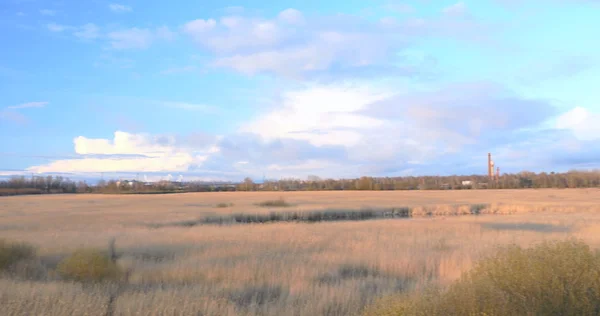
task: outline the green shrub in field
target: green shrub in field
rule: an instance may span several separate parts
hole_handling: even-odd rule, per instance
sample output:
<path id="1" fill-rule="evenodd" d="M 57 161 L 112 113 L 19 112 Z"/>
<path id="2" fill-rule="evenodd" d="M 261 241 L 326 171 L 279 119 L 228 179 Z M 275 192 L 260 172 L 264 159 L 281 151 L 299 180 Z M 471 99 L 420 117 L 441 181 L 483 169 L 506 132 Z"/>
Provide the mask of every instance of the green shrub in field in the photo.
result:
<path id="1" fill-rule="evenodd" d="M 600 257 L 583 242 L 569 240 L 558 242 L 547 242 L 528 249 L 512 246 L 501 249 L 496 255 L 483 260 L 445 291 L 433 291 L 409 298 L 401 298 L 380 303 L 377 307 L 367 311 L 366 315 L 586 315 L 600 315 Z"/>
<path id="2" fill-rule="evenodd" d="M 231 207 L 235 204 L 231 203 L 220 203 L 215 206 L 218 208 L 226 208 Z"/>
<path id="3" fill-rule="evenodd" d="M 4 271 L 6 270 L 18 262 L 35 258 L 36 254 L 35 248 L 29 245 L 22 243 L 13 243 L 0 239 L 0 271 Z"/>
<path id="4" fill-rule="evenodd" d="M 122 273 L 118 266 L 111 259 L 109 255 L 101 251 L 92 249 L 79 249 L 59 263 L 57 270 L 60 276 L 68 280 L 98 282 L 100 281 L 115 280 L 121 277 Z"/>

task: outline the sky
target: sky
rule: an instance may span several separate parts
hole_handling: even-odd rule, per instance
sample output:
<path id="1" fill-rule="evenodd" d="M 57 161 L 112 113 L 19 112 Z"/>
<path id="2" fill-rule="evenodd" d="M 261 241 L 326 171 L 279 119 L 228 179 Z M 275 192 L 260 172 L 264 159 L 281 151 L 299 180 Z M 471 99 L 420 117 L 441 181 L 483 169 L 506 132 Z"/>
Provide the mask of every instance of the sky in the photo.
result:
<path id="1" fill-rule="evenodd" d="M 2 0 L 0 8 L 0 176 L 57 174 L 76 179 L 123 178 L 205 180 L 220 180 L 304 178 L 314 174 L 323 178 L 340 178 L 423 175 L 486 174 L 488 151 L 502 172 L 582 170 L 600 168 L 600 44 L 598 40 L 600 0 L 561 0 L 369 1 L 347 0 L 218 1 L 98 0 Z"/>

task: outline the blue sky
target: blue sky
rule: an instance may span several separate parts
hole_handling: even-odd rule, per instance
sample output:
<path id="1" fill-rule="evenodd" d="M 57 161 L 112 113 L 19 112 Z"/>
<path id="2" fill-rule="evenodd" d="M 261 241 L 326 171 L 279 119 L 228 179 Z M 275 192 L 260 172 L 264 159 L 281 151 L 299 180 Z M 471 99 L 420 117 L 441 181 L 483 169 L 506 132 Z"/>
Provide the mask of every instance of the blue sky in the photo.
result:
<path id="1" fill-rule="evenodd" d="M 4 0 L 0 5 L 0 154 L 0 176 L 19 174 L 60 174 L 75 178 L 122 177 L 143 176 L 149 180 L 182 177 L 191 180 L 238 180 L 250 175 L 254 179 L 318 176 L 331 177 L 473 174 L 485 173 L 486 154 L 492 151 L 497 166 L 506 172 L 600 168 L 600 42 L 596 40 L 600 2 L 591 0 L 387 1 L 177 1 L 177 5 L 161 1 L 80 1 Z"/>

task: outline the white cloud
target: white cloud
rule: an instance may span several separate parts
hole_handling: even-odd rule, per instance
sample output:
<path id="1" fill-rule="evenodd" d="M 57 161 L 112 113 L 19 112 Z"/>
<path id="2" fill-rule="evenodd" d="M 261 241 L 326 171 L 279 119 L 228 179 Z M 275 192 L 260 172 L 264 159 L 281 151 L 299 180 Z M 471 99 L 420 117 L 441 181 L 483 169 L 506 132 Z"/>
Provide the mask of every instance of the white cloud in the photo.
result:
<path id="1" fill-rule="evenodd" d="M 461 16 L 466 14 L 467 12 L 467 7 L 464 2 L 458 2 L 454 4 L 444 8 L 443 11 L 444 14 L 452 16 Z"/>
<path id="2" fill-rule="evenodd" d="M 74 139 L 75 153 L 82 159 L 65 159 L 29 168 L 30 172 L 71 172 L 78 173 L 101 172 L 126 173 L 145 172 L 153 175 L 168 173 L 202 177 L 210 176 L 239 180 L 247 176 L 260 178 L 264 172 L 270 178 L 293 177 L 303 178 L 311 174 L 327 177 L 390 176 L 413 174 L 467 174 L 483 172 L 487 152 L 492 152 L 499 166 L 506 171 L 518 171 L 528 168 L 549 168 L 588 164 L 600 157 L 600 152 L 585 148 L 600 148 L 599 134 L 600 117 L 583 108 L 577 108 L 556 118 L 556 129 L 541 130 L 545 123 L 555 116 L 553 107 L 545 101 L 522 99 L 499 86 L 487 83 L 474 83 L 448 86 L 437 89 L 415 91 L 395 84 L 385 85 L 357 81 L 343 84 L 312 84 L 282 93 L 276 105 L 230 133 L 217 137 L 199 134 L 185 138 L 116 132 L 113 139 L 90 139 L 82 136 Z M 170 102 L 161 104 L 189 110 L 206 111 L 206 105 Z M 522 157 L 527 149 L 532 152 L 525 162 Z"/>
<path id="3" fill-rule="evenodd" d="M 144 29 L 133 28 L 125 30 L 116 31 L 108 33 L 109 42 L 112 48 L 120 50 L 127 49 L 143 49 L 148 48 L 151 44 L 153 40 L 153 33 L 148 29 Z"/>
<path id="4" fill-rule="evenodd" d="M 292 77 L 297 77 L 304 73 L 325 71 L 331 68 L 335 63 L 343 63 L 350 67 L 356 67 L 372 65 L 385 58 L 387 51 L 384 47 L 383 40 L 376 37 L 362 34 L 348 34 L 333 32 L 324 32 L 315 36 L 310 45 L 293 47 L 285 49 L 275 49 L 246 54 L 237 54 L 232 56 L 217 58 L 212 65 L 219 67 L 228 67 L 249 75 L 265 71 Z M 261 38 L 255 37 L 256 41 L 248 41 L 249 46 L 262 42 L 276 41 L 278 34 L 271 37 L 265 35 Z M 235 42 L 224 44 L 232 47 L 227 49 L 238 49 L 233 47 Z M 246 45 L 238 41 L 236 45 Z M 276 30 L 271 32 L 275 34 Z"/>
<path id="5" fill-rule="evenodd" d="M 214 54 L 213 66 L 229 68 L 245 74 L 251 75 L 265 72 L 294 78 L 322 75 L 327 72 L 350 74 L 371 69 L 366 73 L 394 71 L 401 60 L 397 53 L 410 43 L 424 36 L 442 36 L 456 38 L 466 38 L 484 32 L 477 21 L 450 16 L 444 16 L 419 20 L 417 24 L 414 19 L 400 22 L 388 18 L 381 21 L 372 21 L 355 16 L 340 14 L 329 16 L 306 16 L 301 12 L 292 8 L 282 11 L 273 18 L 263 18 L 239 15 L 224 16 L 219 19 L 196 19 L 185 24 L 181 29 L 203 48 Z M 447 9 L 451 12 L 458 12 L 464 5 L 458 4 L 456 8 Z"/>
<path id="6" fill-rule="evenodd" d="M 53 23 L 50 23 L 46 25 L 47 29 L 52 32 L 61 32 L 68 29 L 70 27 L 63 25 L 61 25 Z"/>
<path id="7" fill-rule="evenodd" d="M 309 160 L 303 163 L 292 165 L 284 164 L 286 165 L 274 164 L 270 165 L 265 168 L 269 171 L 296 171 L 304 172 L 308 171 L 313 172 L 316 170 L 321 170 L 334 167 L 336 166 L 336 164 L 328 161 L 313 160 Z"/>
<path id="8" fill-rule="evenodd" d="M 299 11 L 295 9 L 287 9 L 279 13 L 278 18 L 280 21 L 291 24 L 303 24 L 305 20 L 303 14 Z"/>
<path id="9" fill-rule="evenodd" d="M 216 25 L 216 21 L 212 19 L 206 20 L 201 19 L 197 19 L 187 23 L 183 26 L 183 30 L 188 33 L 194 35 L 198 35 L 198 33 L 201 33 L 209 31 L 215 27 Z"/>
<path id="10" fill-rule="evenodd" d="M 81 155 L 82 159 L 72 159 L 58 160 L 45 165 L 35 166 L 28 168 L 27 172 L 46 173 L 58 172 L 65 173 L 69 172 L 76 173 L 121 172 L 187 172 L 191 166 L 201 165 L 207 159 L 210 154 L 218 151 L 211 147 L 201 151 L 174 146 L 171 139 L 158 140 L 148 135 L 140 134 L 134 134 L 118 131 L 114 135 L 114 139 L 91 139 L 81 136 L 74 139 L 75 150 L 76 154 Z"/>
<path id="11" fill-rule="evenodd" d="M 17 104 L 19 105 L 8 106 L 7 109 L 16 109 L 35 108 L 40 108 L 44 107 L 49 103 L 47 102 L 27 102 L 29 103 Z"/>
<path id="12" fill-rule="evenodd" d="M 288 92 L 284 94 L 282 107 L 264 115 L 256 120 L 245 125 L 241 128 L 241 132 L 255 133 L 268 141 L 280 138 L 286 138 L 307 141 L 315 146 L 332 145 L 354 146 L 362 139 L 361 130 L 381 126 L 382 121 L 361 115 L 355 113 L 376 101 L 383 99 L 386 95 L 373 89 L 348 86 L 331 86 L 310 88 L 305 90 Z"/>
<path id="13" fill-rule="evenodd" d="M 117 13 L 122 13 L 131 12 L 132 10 L 133 9 L 129 6 L 124 5 L 120 4 L 113 3 L 109 4 L 109 9 L 114 12 Z"/>
<path id="14" fill-rule="evenodd" d="M 55 172 L 70 173 L 74 173 L 123 172 L 185 172 L 190 164 L 195 160 L 190 154 L 178 153 L 162 157 L 140 158 L 87 158 L 55 161 L 50 164 L 28 168 L 27 172 L 44 173 L 51 173 Z"/>
<path id="15" fill-rule="evenodd" d="M 98 38 L 100 35 L 99 29 L 95 24 L 91 23 L 88 23 L 78 28 L 73 34 L 75 36 L 81 39 L 88 40 L 92 40 Z"/>
<path id="16" fill-rule="evenodd" d="M 175 37 L 175 33 L 171 32 L 169 28 L 165 26 L 163 26 L 153 30 L 145 28 L 146 29 L 133 28 L 110 32 L 106 35 L 112 48 L 117 50 L 140 49 L 144 49 L 148 48 L 157 40 L 171 40 Z"/>
<path id="17" fill-rule="evenodd" d="M 593 140 L 600 139 L 600 114 L 592 113 L 586 109 L 581 107 L 576 107 L 571 110 L 559 116 L 556 120 L 556 126 L 557 128 L 571 131 L 576 138 L 580 140 Z"/>
<path id="18" fill-rule="evenodd" d="M 45 9 L 39 10 L 40 14 L 48 16 L 53 16 L 57 13 L 56 12 L 55 10 Z"/>

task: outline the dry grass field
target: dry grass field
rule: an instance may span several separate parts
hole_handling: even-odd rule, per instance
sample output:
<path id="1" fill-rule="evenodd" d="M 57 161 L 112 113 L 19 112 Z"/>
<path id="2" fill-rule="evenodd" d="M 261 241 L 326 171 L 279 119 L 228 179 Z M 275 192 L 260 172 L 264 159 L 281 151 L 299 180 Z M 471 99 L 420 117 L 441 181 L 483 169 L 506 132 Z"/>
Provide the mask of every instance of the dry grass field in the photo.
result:
<path id="1" fill-rule="evenodd" d="M 472 267 L 475 261 L 495 250 L 498 245 L 515 244 L 526 246 L 545 240 L 559 240 L 571 237 L 581 238 L 594 248 L 600 248 L 600 189 L 560 190 L 540 190 L 466 191 L 322 192 L 236 192 L 160 195 L 83 195 L 21 196 L 0 198 L 0 239 L 29 243 L 38 248 L 39 262 L 26 264 L 13 275 L 0 278 L 0 305 L 6 315 L 359 315 L 364 307 L 383 296 L 416 291 L 432 284 L 447 284 Z M 404 207 L 432 210 L 445 216 L 308 223 L 290 223 L 178 226 L 157 227 L 151 225 L 192 220 L 208 216 L 318 210 Z M 62 258 L 80 248 L 107 249 L 110 238 L 116 238 L 119 266 L 130 273 L 126 283 L 87 284 L 64 281 L 55 276 L 54 269 Z M 477 216 L 448 216 L 449 205 L 489 204 L 489 211 Z M 262 202 L 281 198 L 292 205 L 284 208 L 258 206 Z M 23 273 L 41 275 L 33 280 L 18 278 Z"/>

